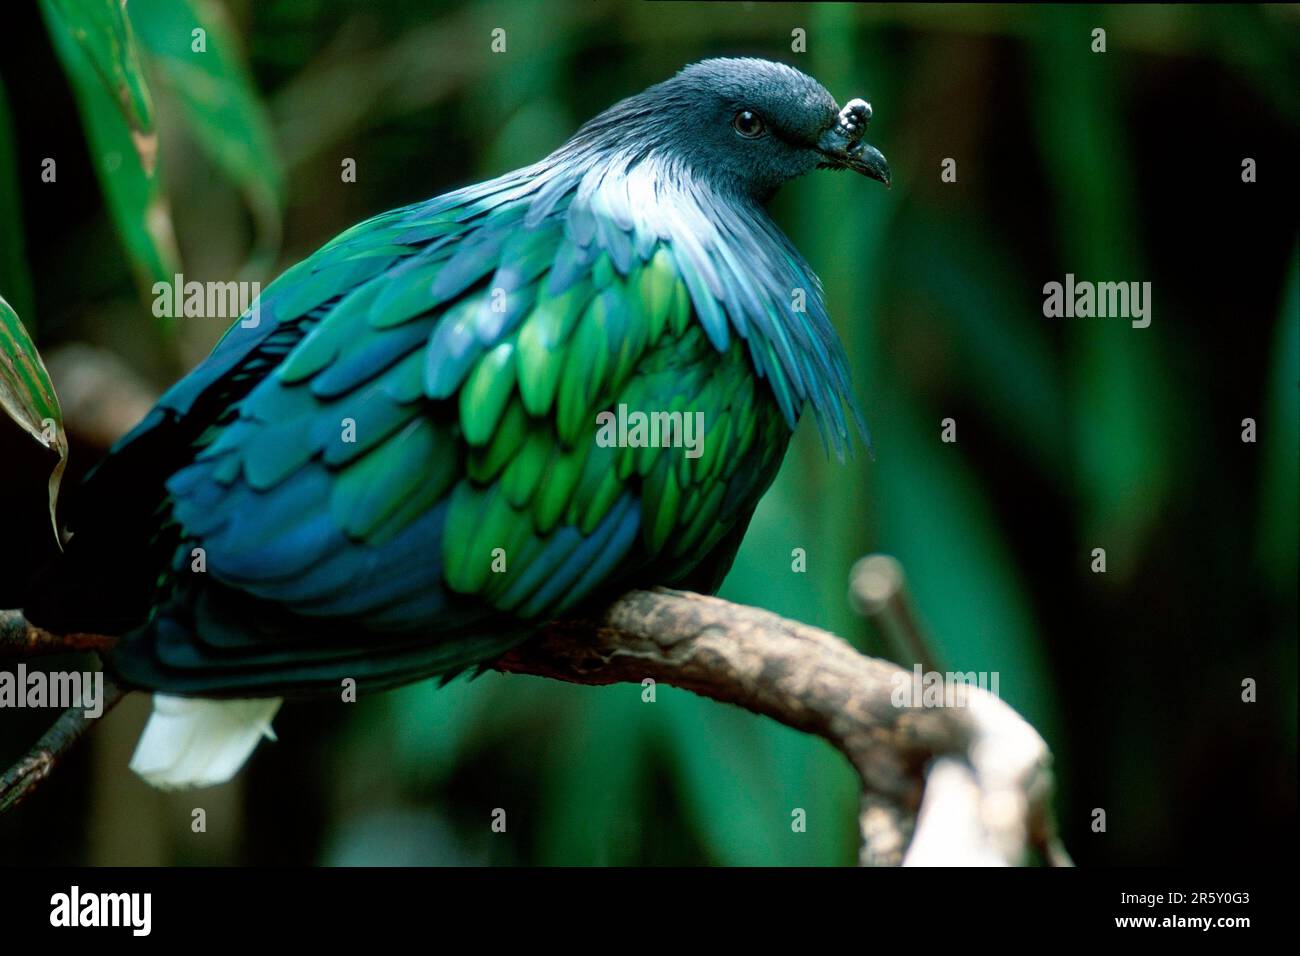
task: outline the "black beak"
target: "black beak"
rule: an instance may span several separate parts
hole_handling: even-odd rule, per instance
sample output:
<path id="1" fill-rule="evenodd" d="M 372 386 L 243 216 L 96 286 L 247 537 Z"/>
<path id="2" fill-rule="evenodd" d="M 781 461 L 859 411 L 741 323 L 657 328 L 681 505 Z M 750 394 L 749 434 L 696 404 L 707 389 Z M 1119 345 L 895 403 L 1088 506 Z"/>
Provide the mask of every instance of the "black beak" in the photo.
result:
<path id="1" fill-rule="evenodd" d="M 839 168 L 850 169 L 881 182 L 888 187 L 890 183 L 890 173 L 887 161 L 880 151 L 862 140 L 872 115 L 871 105 L 860 99 L 853 99 L 843 108 L 835 125 L 824 134 L 818 144 L 817 149 L 827 160 L 819 165 L 828 168 Z"/>

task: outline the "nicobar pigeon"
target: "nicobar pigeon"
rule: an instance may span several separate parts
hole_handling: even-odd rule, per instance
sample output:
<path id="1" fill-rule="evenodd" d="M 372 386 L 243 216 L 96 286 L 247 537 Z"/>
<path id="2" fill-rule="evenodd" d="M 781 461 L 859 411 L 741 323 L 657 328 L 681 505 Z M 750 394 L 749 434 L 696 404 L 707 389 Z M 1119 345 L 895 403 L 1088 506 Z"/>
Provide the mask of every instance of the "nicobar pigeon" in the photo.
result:
<path id="1" fill-rule="evenodd" d="M 610 107 L 539 163 L 362 221 L 280 276 L 260 297 L 256 319 L 235 322 L 205 361 L 174 386 L 88 477 L 68 522 L 72 537 L 64 553 L 34 584 L 25 609 L 33 623 L 123 636 L 104 664 L 123 686 L 154 692 L 154 710 L 131 761 L 133 769 L 159 787 L 209 785 L 230 779 L 265 735 L 283 697 L 339 695 L 344 678 L 371 690 L 485 666 L 548 620 L 633 587 L 663 585 L 712 592 L 729 568 L 758 501 L 773 480 L 801 413 L 810 405 L 825 442 L 841 455 L 863 425 L 816 275 L 763 209 L 778 186 L 815 168 L 848 169 L 889 184 L 887 161 L 862 139 L 872 108 L 859 98 L 841 108 L 820 84 L 792 67 L 758 59 L 711 59 Z M 677 447 L 607 447 L 596 441 L 598 415 L 620 407 L 643 412 L 703 412 L 705 430 L 698 458 Z"/>

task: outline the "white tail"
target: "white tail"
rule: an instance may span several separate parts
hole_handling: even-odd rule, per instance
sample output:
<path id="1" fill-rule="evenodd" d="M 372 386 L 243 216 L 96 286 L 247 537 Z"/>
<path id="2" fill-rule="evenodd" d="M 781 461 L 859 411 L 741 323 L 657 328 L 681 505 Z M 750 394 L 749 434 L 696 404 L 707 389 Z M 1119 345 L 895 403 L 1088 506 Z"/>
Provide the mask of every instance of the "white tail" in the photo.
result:
<path id="1" fill-rule="evenodd" d="M 227 781 L 241 768 L 262 738 L 275 739 L 270 724 L 282 702 L 281 698 L 218 700 L 154 694 L 153 711 L 138 743 L 130 767 L 152 785 L 165 789 L 216 785 Z"/>

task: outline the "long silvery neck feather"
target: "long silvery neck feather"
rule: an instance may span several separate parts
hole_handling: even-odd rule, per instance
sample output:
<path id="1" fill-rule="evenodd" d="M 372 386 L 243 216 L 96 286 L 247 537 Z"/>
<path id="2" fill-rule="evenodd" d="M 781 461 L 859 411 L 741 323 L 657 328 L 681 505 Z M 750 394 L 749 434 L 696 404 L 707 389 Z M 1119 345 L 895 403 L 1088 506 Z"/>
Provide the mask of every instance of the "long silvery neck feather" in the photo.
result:
<path id="1" fill-rule="evenodd" d="M 671 250 L 702 326 L 715 348 L 726 351 L 734 334 L 745 341 L 759 377 L 767 379 L 777 402 L 792 430 L 806 402 L 811 403 L 824 441 L 842 457 L 850 442 L 846 408 L 863 436 L 866 430 L 851 391 L 843 348 L 827 316 L 819 279 L 757 201 L 719 176 L 701 172 L 679 156 L 665 136 L 620 136 L 630 112 L 641 112 L 634 97 L 585 125 L 573 138 L 541 162 L 433 201 L 436 206 L 465 206 L 484 211 L 512 202 L 528 204 L 523 228 L 534 228 L 555 217 L 563 217 L 569 266 L 587 266 L 603 251 L 622 275 L 654 254 L 662 242 Z"/>

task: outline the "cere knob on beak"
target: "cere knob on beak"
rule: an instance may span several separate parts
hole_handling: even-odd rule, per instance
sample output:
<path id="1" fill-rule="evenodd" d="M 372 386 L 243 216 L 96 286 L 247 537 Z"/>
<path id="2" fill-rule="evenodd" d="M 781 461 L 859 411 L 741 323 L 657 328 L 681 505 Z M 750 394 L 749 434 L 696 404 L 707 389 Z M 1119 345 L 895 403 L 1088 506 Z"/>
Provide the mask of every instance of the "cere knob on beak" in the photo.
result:
<path id="1" fill-rule="evenodd" d="M 870 104 L 858 97 L 849 101 L 839 113 L 837 127 L 850 145 L 855 144 L 861 140 L 872 117 L 872 110 Z"/>
<path id="2" fill-rule="evenodd" d="M 821 165 L 832 168 L 848 168 L 875 179 L 889 186 L 890 174 L 887 162 L 878 150 L 862 141 L 872 116 L 872 107 L 864 100 L 856 98 L 846 103 L 839 113 L 836 123 L 822 136 L 817 148 L 828 160 Z"/>

